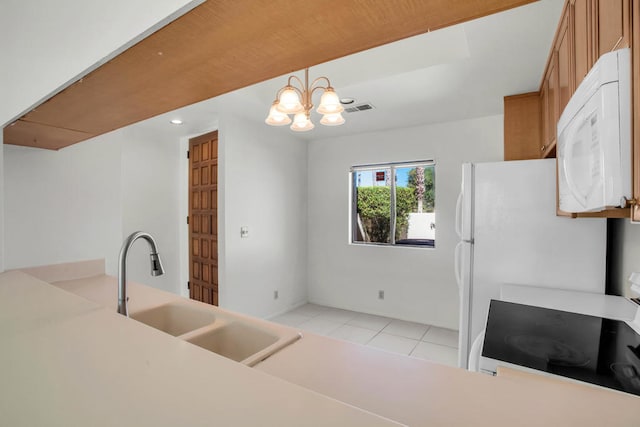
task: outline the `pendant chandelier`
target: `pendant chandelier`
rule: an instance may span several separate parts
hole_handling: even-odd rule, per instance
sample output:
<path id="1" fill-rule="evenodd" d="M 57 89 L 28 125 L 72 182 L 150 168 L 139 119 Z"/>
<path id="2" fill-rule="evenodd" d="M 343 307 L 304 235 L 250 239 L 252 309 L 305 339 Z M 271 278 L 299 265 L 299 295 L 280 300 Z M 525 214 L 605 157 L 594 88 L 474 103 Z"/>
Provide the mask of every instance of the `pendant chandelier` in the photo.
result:
<path id="1" fill-rule="evenodd" d="M 329 126 L 342 125 L 345 121 L 341 114 L 344 109 L 340 103 L 339 98 L 327 77 L 318 77 L 309 85 L 308 67 L 305 71 L 305 79 L 304 84 L 296 75 L 289 76 L 287 84 L 277 92 L 276 98 L 271 107 L 265 123 L 274 126 L 283 126 L 291 123 L 290 129 L 299 132 L 309 131 L 315 127 L 310 118 L 310 113 L 313 108 L 312 97 L 316 90 L 323 91 L 319 105 L 316 111 L 323 116 L 319 123 Z M 293 86 L 294 81 L 301 87 Z M 289 115 L 294 115 L 293 122 Z M 327 86 L 321 85 L 325 81 Z"/>

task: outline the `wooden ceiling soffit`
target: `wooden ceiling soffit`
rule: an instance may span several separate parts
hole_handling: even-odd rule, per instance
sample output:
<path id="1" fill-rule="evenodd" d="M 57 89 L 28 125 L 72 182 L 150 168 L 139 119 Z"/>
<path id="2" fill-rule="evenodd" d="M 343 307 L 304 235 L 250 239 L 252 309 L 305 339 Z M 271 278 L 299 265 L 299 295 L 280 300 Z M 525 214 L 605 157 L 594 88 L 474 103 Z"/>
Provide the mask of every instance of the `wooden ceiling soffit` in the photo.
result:
<path id="1" fill-rule="evenodd" d="M 208 0 L 130 48 L 26 114 L 15 125 L 4 128 L 5 143 L 56 149 L 201 101 L 288 73 L 415 35 L 484 16 L 528 3 L 534 0 L 328 0 L 321 1 L 267 0 Z"/>
<path id="2" fill-rule="evenodd" d="M 4 143 L 7 144 L 33 147 L 53 150 L 57 150 L 65 147 L 91 138 L 96 135 L 85 132 L 37 123 L 25 121 L 21 119 L 4 128 Z"/>

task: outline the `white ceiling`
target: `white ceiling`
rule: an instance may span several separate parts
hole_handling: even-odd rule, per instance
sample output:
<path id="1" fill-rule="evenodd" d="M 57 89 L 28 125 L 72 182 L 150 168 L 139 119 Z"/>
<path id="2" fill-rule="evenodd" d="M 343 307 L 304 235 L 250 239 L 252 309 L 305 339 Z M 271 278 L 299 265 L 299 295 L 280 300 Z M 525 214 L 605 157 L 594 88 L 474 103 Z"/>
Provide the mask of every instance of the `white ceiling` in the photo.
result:
<path id="1" fill-rule="evenodd" d="M 265 132 L 281 132 L 307 140 L 312 140 L 415 125 L 459 120 L 503 113 L 503 96 L 538 90 L 563 5 L 563 0 L 542 0 L 537 2 L 472 21 L 403 40 L 319 65 L 310 69 L 310 79 L 327 75 L 339 96 L 355 98 L 357 103 L 370 102 L 376 109 L 355 113 L 345 113 L 346 124 L 336 127 L 326 127 L 319 124 L 320 115 L 312 112 L 312 121 L 317 125 L 313 131 L 295 134 L 286 127 L 273 127 L 265 125 Z M 155 117 L 135 125 L 147 131 L 173 134 L 178 137 L 195 135 L 215 128 L 220 114 L 226 112 L 233 113 L 252 121 L 263 123 L 277 90 L 286 83 L 287 76 L 283 76 Z M 169 125 L 169 119 L 180 117 L 185 123 L 181 126 Z M 297 71 L 296 76 L 303 79 L 305 73 Z"/>

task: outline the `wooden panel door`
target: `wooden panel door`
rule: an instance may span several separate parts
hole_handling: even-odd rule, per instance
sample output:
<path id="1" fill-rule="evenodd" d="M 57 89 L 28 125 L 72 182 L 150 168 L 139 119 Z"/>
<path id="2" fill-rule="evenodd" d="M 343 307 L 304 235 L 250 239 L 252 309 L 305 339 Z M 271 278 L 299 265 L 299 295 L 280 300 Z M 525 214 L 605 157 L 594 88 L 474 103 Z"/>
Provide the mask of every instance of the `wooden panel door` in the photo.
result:
<path id="1" fill-rule="evenodd" d="M 217 185 L 218 153 L 218 132 L 216 131 L 189 140 L 189 263 L 190 298 L 218 306 L 218 265 L 217 224 Z"/>

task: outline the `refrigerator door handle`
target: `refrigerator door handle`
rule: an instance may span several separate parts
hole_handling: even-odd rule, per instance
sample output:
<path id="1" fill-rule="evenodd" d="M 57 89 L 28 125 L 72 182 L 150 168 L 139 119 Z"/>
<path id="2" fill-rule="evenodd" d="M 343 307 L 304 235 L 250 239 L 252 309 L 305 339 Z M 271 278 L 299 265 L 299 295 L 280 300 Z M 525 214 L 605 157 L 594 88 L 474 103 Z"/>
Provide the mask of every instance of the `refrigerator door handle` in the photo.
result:
<path id="1" fill-rule="evenodd" d="M 480 359 L 482 355 L 482 352 L 485 335 L 485 329 L 474 339 L 470 352 L 469 357 L 468 370 L 474 372 L 480 372 Z"/>
<path id="2" fill-rule="evenodd" d="M 455 230 L 458 237 L 461 238 L 462 236 L 462 208 L 463 196 L 463 192 L 461 191 L 458 196 L 456 204 Z"/>
<path id="3" fill-rule="evenodd" d="M 456 245 L 454 255 L 454 265 L 456 281 L 460 294 L 462 291 L 462 280 L 461 261 L 463 242 L 461 241 Z"/>

